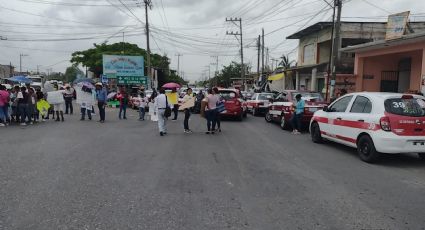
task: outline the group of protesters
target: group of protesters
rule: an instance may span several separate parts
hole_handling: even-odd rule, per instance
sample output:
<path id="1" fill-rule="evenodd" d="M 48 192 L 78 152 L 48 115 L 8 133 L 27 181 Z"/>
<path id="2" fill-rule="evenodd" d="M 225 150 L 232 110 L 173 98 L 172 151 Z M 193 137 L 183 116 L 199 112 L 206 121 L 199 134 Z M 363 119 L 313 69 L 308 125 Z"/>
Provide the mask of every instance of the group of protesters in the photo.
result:
<path id="1" fill-rule="evenodd" d="M 31 125 L 35 123 L 42 122 L 51 119 L 58 122 L 64 122 L 65 120 L 64 114 L 74 114 L 73 100 L 76 96 L 74 89 L 70 85 L 60 86 L 54 83 L 52 91 L 44 92 L 39 88 L 35 89 L 29 85 L 17 85 L 12 88 L 7 89 L 5 85 L 0 85 L 0 127 L 16 123 L 22 126 Z M 100 120 L 99 120 L 102 124 L 105 120 L 105 110 L 107 98 L 107 92 L 101 84 L 97 84 L 95 94 L 99 110 Z M 94 109 L 89 109 L 87 113 L 90 119 Z M 93 108 L 92 104 L 89 108 Z"/>

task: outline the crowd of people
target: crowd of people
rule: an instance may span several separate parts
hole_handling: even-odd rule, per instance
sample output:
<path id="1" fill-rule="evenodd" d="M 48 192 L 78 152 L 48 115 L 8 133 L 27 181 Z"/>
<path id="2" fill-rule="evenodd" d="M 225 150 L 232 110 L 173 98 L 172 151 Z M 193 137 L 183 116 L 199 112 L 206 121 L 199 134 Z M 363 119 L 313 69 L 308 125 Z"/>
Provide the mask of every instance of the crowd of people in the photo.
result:
<path id="1" fill-rule="evenodd" d="M 154 104 L 154 116 L 157 116 L 158 120 L 158 127 L 160 136 L 163 136 L 167 134 L 167 126 L 166 126 L 168 118 L 172 116 L 172 111 L 175 114 L 173 120 L 177 120 L 178 107 L 182 106 L 184 114 L 183 126 L 184 128 L 184 133 L 193 133 L 189 126 L 189 122 L 191 115 L 192 108 L 194 105 L 195 99 L 191 88 L 188 88 L 182 100 L 180 105 L 170 105 L 166 96 L 165 89 L 161 88 L 158 96 L 151 98 L 151 100 Z M 221 112 L 220 108 L 224 108 L 224 100 L 220 96 L 218 88 L 212 88 L 207 91 L 208 93 L 202 100 L 200 115 L 206 119 L 206 127 L 207 129 L 206 134 L 214 134 L 217 132 L 221 132 L 221 125 L 220 112 Z M 190 106 L 186 106 L 187 103 Z"/>
<path id="2" fill-rule="evenodd" d="M 31 125 L 38 122 L 44 122 L 51 119 L 58 122 L 64 122 L 65 120 L 64 114 L 74 114 L 73 101 L 76 96 L 74 89 L 69 85 L 61 86 L 53 85 L 53 90 L 48 92 L 44 92 L 40 89 L 35 89 L 29 85 L 23 86 L 17 85 L 10 89 L 8 89 L 3 85 L 0 84 L 0 126 L 5 126 L 16 123 L 22 126 Z M 107 99 L 107 92 L 102 84 L 96 84 L 96 89 L 94 93 L 97 103 L 99 111 L 100 121 L 102 124 L 105 120 L 105 110 Z M 91 121 L 94 110 L 93 105 L 87 106 L 81 105 L 81 120 L 84 120 L 86 114 Z"/>
<path id="3" fill-rule="evenodd" d="M 44 92 L 39 89 L 35 89 L 29 86 L 16 86 L 8 90 L 4 85 L 0 85 L 0 126 L 4 126 L 15 123 L 23 126 L 45 121 L 50 119 L 63 122 L 65 121 L 64 114 L 74 114 L 74 108 L 73 103 L 77 93 L 69 84 L 62 87 L 55 86 L 53 92 Z M 191 116 L 195 101 L 192 89 L 188 88 L 180 104 L 170 104 L 166 95 L 165 89 L 161 88 L 157 94 L 156 90 L 149 98 L 142 92 L 140 92 L 139 109 L 139 121 L 145 120 L 146 108 L 150 109 L 150 119 L 158 122 L 159 134 L 162 136 L 167 134 L 167 129 L 166 122 L 169 118 L 176 121 L 179 111 L 179 106 L 186 104 L 182 110 L 184 115 L 183 124 L 184 133 L 192 133 L 189 122 Z M 224 100 L 221 98 L 217 88 L 208 89 L 208 93 L 204 96 L 202 93 L 201 112 L 201 116 L 206 119 L 206 134 L 214 134 L 221 131 L 220 107 L 224 107 Z M 87 91 L 84 88 L 77 92 L 81 94 L 87 93 L 93 96 L 93 103 L 89 103 L 88 100 L 76 100 L 80 107 L 81 120 L 85 120 L 87 115 L 89 120 L 93 120 L 91 115 L 95 113 L 94 106 L 96 103 L 99 113 L 99 122 L 105 123 L 105 108 L 107 104 L 108 96 L 107 89 L 100 83 L 96 83 L 95 89 Z M 129 103 L 130 97 L 125 87 L 120 87 L 115 97 L 119 102 L 119 106 L 118 119 L 127 119 L 127 108 Z M 170 118 L 174 112 L 174 118 Z"/>

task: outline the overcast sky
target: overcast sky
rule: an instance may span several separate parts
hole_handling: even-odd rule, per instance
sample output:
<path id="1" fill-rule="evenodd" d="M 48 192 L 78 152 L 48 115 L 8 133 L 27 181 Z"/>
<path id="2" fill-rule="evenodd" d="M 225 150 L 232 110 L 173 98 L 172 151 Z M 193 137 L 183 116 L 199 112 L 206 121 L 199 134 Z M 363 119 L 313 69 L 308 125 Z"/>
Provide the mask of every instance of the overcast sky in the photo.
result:
<path id="1" fill-rule="evenodd" d="M 149 13 L 149 19 L 152 26 L 151 37 L 151 52 L 166 54 L 171 60 L 171 67 L 177 70 L 177 54 L 181 54 L 180 59 L 180 68 L 186 79 L 197 80 L 208 75 L 209 66 L 212 74 L 216 69 L 214 56 L 218 56 L 219 68 L 232 61 L 240 62 L 238 41 L 234 36 L 226 35 L 226 31 L 239 31 L 238 27 L 232 23 L 224 21 L 226 17 L 241 17 L 243 22 L 243 35 L 245 63 L 250 63 L 256 71 L 257 59 L 256 40 L 263 27 L 265 31 L 265 44 L 270 50 L 270 58 L 276 58 L 289 53 L 292 59 L 296 58 L 297 40 L 284 40 L 289 35 L 316 22 L 330 20 L 332 11 L 324 0 L 170 0 L 152 0 L 152 9 Z M 123 31 L 125 41 L 138 44 L 141 48 L 146 48 L 146 40 L 144 27 L 145 19 L 144 7 L 138 7 L 140 0 L 0 0 L 0 35 L 8 40 L 0 40 L 0 64 L 13 64 L 19 70 L 19 54 L 29 55 L 22 58 L 22 70 L 36 71 L 37 67 L 43 72 L 50 68 L 57 72 L 64 72 L 69 65 L 72 52 L 93 47 L 93 43 L 101 43 L 107 40 L 110 43 L 123 41 Z M 388 14 L 411 10 L 411 21 L 425 21 L 425 0 L 345 0 L 342 15 L 344 21 L 385 21 Z"/>

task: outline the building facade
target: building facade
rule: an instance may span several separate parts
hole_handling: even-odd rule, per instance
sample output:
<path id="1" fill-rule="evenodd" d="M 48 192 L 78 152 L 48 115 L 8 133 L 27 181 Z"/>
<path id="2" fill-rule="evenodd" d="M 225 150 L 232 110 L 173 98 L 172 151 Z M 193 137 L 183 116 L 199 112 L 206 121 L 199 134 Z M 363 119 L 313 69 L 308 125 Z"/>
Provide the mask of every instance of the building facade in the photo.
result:
<path id="1" fill-rule="evenodd" d="M 374 91 L 383 92 L 416 93 L 420 92 L 425 94 L 425 32 L 405 35 L 397 39 L 387 40 L 383 40 L 345 48 L 341 51 L 351 54 L 355 53 L 355 63 L 354 74 L 356 78 L 356 91 Z"/>
<path id="2" fill-rule="evenodd" d="M 14 70 L 14 66 L 10 65 L 1 65 L 0 63 L 0 79 L 8 78 L 13 76 Z"/>
<path id="3" fill-rule="evenodd" d="M 292 68 L 296 76 L 295 89 L 310 90 L 325 93 L 327 88 L 329 66 L 331 54 L 331 46 L 332 22 L 320 22 L 287 37 L 289 39 L 299 39 L 297 67 Z M 386 23 L 382 22 L 341 22 L 341 33 L 339 44 L 339 49 L 367 43 L 385 40 L 386 30 Z M 356 78 L 354 74 L 355 60 L 355 54 L 348 52 L 339 52 L 337 60 L 335 64 L 335 69 L 337 76 L 335 85 L 336 89 L 343 88 L 349 92 L 356 91 Z M 416 31 L 423 31 L 425 27 L 423 22 L 415 22 L 410 25 Z"/>

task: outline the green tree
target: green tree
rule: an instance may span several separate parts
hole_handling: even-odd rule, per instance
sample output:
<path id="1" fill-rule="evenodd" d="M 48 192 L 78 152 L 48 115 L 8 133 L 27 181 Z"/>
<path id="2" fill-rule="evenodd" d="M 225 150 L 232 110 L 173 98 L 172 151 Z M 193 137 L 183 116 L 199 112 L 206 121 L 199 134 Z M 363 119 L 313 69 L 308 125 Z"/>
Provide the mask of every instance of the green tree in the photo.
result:
<path id="1" fill-rule="evenodd" d="M 76 66 L 72 66 L 67 68 L 63 77 L 63 81 L 66 82 L 72 82 L 79 76 L 84 76 L 84 72 L 77 67 Z"/>
<path id="2" fill-rule="evenodd" d="M 228 65 L 223 67 L 223 68 L 216 77 L 213 77 L 209 82 L 208 80 L 201 83 L 201 85 L 207 86 L 212 85 L 210 86 L 215 86 L 215 85 L 223 87 L 231 87 L 232 85 L 232 79 L 240 79 L 241 77 L 241 71 L 242 69 L 241 64 L 233 61 Z M 250 66 L 246 65 L 245 68 L 245 73 L 249 73 Z"/>

